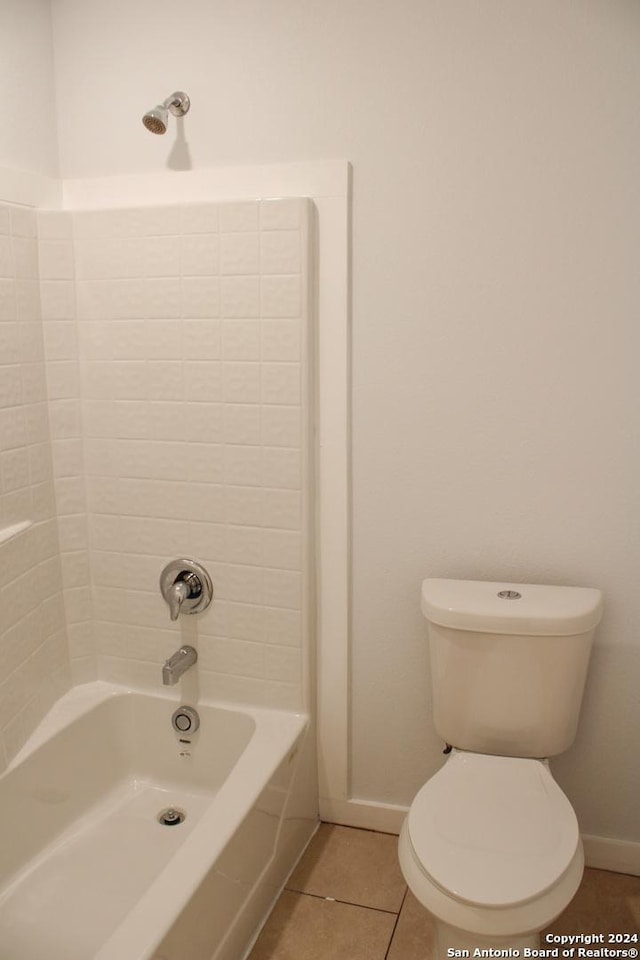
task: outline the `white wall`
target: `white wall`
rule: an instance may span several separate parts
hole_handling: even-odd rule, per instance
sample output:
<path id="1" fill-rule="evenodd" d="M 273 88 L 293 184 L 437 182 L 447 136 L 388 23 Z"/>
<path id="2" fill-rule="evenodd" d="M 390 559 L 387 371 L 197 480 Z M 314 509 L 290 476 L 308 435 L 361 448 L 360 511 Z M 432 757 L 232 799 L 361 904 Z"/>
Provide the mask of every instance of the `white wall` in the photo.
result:
<path id="1" fill-rule="evenodd" d="M 36 213 L 21 205 L 0 203 L 0 648 L 3 663 L 0 673 L 0 769 L 13 757 L 45 713 L 71 682 L 62 594 L 62 578 L 55 515 L 54 475 L 47 405 L 47 387 L 38 283 L 39 274 Z M 50 0 L 0 0 L 0 86 L 2 90 L 2 134 L 0 138 L 0 199 L 30 203 L 34 194 L 39 198 L 50 197 L 49 182 L 57 173 L 57 152 Z"/>
<path id="2" fill-rule="evenodd" d="M 0 0 L 0 88 L 2 92 L 3 113 L 2 120 L 3 133 L 0 139 L 0 166 L 52 176 L 57 173 L 57 149 L 53 71 L 53 56 L 50 0 Z"/>
<path id="3" fill-rule="evenodd" d="M 17 205 L 0 203 L 0 734 L 0 770 L 11 760 L 46 712 L 71 683 L 56 516 L 56 492 L 47 404 L 47 386 L 39 292 L 37 225 L 36 212 Z"/>
<path id="4" fill-rule="evenodd" d="M 639 766 L 632 762 L 640 721 L 637 625 L 640 621 L 638 520 L 633 511 L 638 483 L 636 363 L 640 141 L 636 119 L 640 71 L 640 6 L 633 0 L 536 0 L 439 3 L 434 0 L 402 0 L 397 3 L 197 0 L 181 7 L 156 0 L 56 0 L 53 9 L 62 176 L 84 177 L 166 169 L 175 136 L 153 137 L 140 124 L 142 112 L 177 87 L 190 93 L 193 107 L 183 126 L 193 167 L 343 157 L 353 162 L 353 507 L 352 792 L 356 796 L 405 804 L 441 760 L 430 724 L 424 627 L 419 611 L 419 581 L 426 575 L 549 581 L 601 586 L 608 606 L 598 638 L 578 743 L 555 767 L 587 833 L 638 840 Z"/>

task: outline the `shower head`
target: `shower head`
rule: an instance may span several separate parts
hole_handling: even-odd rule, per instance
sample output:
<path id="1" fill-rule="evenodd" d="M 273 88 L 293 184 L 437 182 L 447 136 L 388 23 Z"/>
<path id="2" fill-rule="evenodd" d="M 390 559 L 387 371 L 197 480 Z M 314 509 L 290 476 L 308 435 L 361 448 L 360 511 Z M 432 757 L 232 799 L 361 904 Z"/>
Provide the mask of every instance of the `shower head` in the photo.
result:
<path id="1" fill-rule="evenodd" d="M 146 113 L 143 117 L 143 123 L 147 130 L 155 134 L 162 134 L 166 133 L 167 125 L 168 113 L 167 109 L 160 105 Z"/>
<path id="2" fill-rule="evenodd" d="M 182 117 L 187 113 L 190 107 L 190 99 L 184 92 L 178 91 L 172 94 L 162 103 L 145 113 L 142 119 L 143 124 L 149 131 L 155 134 L 165 134 L 167 129 L 168 112 L 177 117 Z"/>

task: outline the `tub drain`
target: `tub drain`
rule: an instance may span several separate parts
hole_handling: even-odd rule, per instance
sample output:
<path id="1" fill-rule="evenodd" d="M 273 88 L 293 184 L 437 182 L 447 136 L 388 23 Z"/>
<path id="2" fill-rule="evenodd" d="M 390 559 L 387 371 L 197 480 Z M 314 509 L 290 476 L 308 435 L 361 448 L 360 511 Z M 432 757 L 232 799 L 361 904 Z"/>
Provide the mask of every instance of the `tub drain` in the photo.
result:
<path id="1" fill-rule="evenodd" d="M 171 826 L 177 825 L 181 823 L 185 820 L 186 816 L 185 812 L 177 808 L 170 807 L 162 810 L 157 817 L 158 822 L 162 825 Z"/>

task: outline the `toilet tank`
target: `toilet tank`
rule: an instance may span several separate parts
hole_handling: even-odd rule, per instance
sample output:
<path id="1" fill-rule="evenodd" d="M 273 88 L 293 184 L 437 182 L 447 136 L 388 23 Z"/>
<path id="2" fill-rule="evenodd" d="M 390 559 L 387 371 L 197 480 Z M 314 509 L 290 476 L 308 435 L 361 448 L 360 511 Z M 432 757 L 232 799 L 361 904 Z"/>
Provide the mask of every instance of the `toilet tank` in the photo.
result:
<path id="1" fill-rule="evenodd" d="M 427 620 L 432 677 L 433 711 L 436 730 L 447 743 L 460 749 L 503 756 L 543 758 L 559 754 L 570 746 L 575 737 L 593 637 L 602 612 L 602 595 L 598 589 L 460 580 L 428 579 L 422 583 L 421 609 Z"/>

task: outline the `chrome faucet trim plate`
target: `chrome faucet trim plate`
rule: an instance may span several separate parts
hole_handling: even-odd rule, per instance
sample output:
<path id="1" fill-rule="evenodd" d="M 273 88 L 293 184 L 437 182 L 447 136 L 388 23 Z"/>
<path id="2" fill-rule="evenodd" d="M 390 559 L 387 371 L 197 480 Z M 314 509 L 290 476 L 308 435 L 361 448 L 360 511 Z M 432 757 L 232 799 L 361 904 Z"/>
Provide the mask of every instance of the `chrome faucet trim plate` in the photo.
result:
<path id="1" fill-rule="evenodd" d="M 160 577 L 160 587 L 162 595 L 169 606 L 171 620 L 176 621 L 180 613 L 194 614 L 202 611 L 209 606 L 213 597 L 213 587 L 211 579 L 208 573 L 202 565 L 197 561 L 182 558 L 171 561 L 163 570 Z"/>

